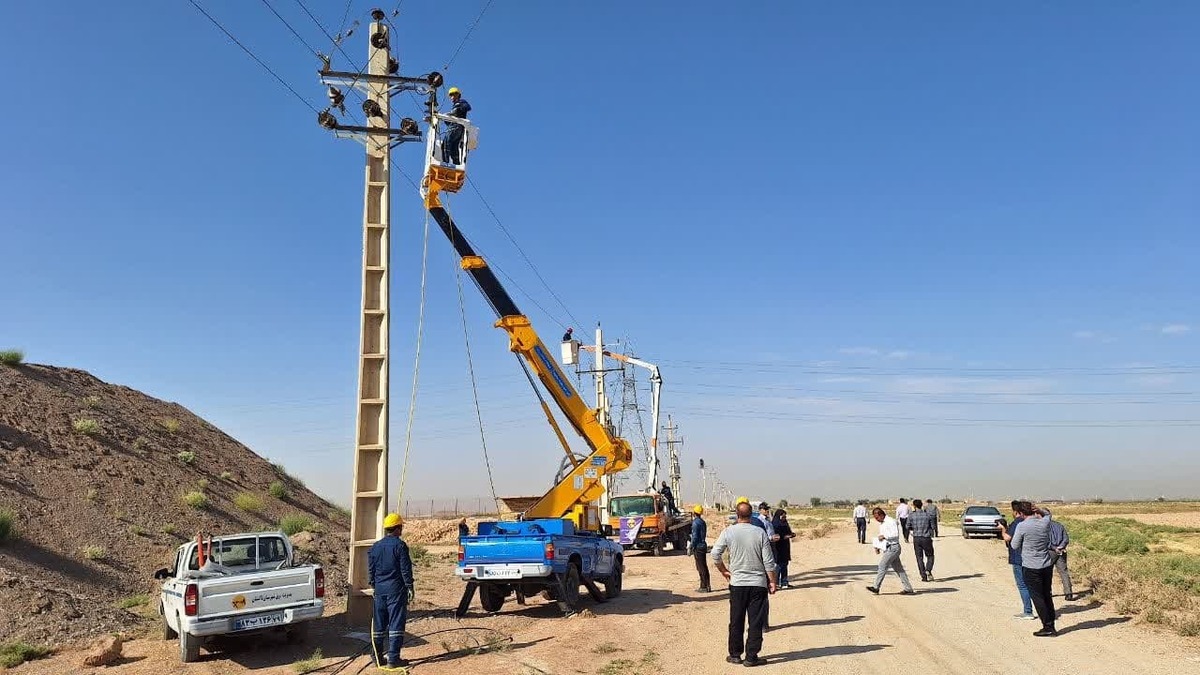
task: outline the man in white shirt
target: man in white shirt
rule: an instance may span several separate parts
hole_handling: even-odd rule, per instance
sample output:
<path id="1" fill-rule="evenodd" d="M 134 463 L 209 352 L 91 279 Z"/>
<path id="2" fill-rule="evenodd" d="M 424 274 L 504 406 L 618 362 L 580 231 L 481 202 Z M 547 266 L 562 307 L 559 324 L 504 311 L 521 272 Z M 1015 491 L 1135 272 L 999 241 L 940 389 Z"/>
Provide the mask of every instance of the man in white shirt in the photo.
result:
<path id="1" fill-rule="evenodd" d="M 868 511 L 864 503 L 860 501 L 853 511 L 853 517 L 857 531 L 858 543 L 863 544 L 867 543 L 866 539 Z"/>
<path id="2" fill-rule="evenodd" d="M 896 518 L 899 522 L 900 529 L 903 535 L 904 540 L 907 544 L 909 540 L 909 532 L 907 523 L 911 510 L 906 498 L 901 498 L 900 503 L 896 509 Z"/>
<path id="3" fill-rule="evenodd" d="M 900 529 L 896 520 L 887 516 L 882 508 L 875 508 L 872 513 L 876 521 L 880 523 L 878 538 L 875 546 L 877 554 L 881 556 L 874 585 L 868 586 L 868 590 L 875 594 L 879 594 L 882 582 L 889 568 L 895 571 L 899 577 L 903 587 L 901 594 L 906 595 L 911 595 L 915 593 L 901 562 Z"/>

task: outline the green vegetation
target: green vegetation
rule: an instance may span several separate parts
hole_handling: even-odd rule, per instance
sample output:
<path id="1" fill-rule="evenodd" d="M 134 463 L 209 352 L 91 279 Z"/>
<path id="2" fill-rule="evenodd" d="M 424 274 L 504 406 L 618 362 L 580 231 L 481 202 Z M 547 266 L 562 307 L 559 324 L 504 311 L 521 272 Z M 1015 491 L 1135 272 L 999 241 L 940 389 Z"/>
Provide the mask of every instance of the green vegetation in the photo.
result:
<path id="1" fill-rule="evenodd" d="M 174 418 L 169 417 L 159 420 L 160 426 L 170 434 L 174 434 L 180 429 L 180 421 Z"/>
<path id="2" fill-rule="evenodd" d="M 72 426 L 75 432 L 89 436 L 94 436 L 100 432 L 100 426 L 96 420 L 88 418 L 81 418 L 73 421 Z"/>
<path id="3" fill-rule="evenodd" d="M 597 654 L 610 654 L 623 650 L 613 642 L 604 642 L 592 649 L 592 653 Z"/>
<path id="4" fill-rule="evenodd" d="M 195 509 L 205 509 L 209 504 L 209 499 L 202 491 L 191 491 L 182 496 L 182 500 L 184 504 Z"/>
<path id="5" fill-rule="evenodd" d="M 304 515 L 294 514 L 281 518 L 279 524 L 279 529 L 289 536 L 296 534 L 303 531 L 313 531 L 313 523 L 311 519 Z"/>
<path id="6" fill-rule="evenodd" d="M 818 497 L 810 497 L 810 504 L 812 508 L 819 508 L 822 504 L 822 498 Z"/>
<path id="7" fill-rule="evenodd" d="M 167 523 L 160 527 L 161 532 L 167 535 L 171 536 L 176 535 L 177 529 L 173 523 Z"/>
<path id="8" fill-rule="evenodd" d="M 85 494 L 85 499 L 90 502 L 94 502 L 98 497 L 99 492 L 97 488 L 89 488 Z"/>
<path id="9" fill-rule="evenodd" d="M 129 533 L 135 536 L 143 536 L 146 534 L 145 529 L 140 526 L 135 524 L 136 525 L 131 525 L 128 529 Z"/>
<path id="10" fill-rule="evenodd" d="M 410 557 L 414 565 L 427 565 L 434 564 L 435 560 L 434 556 L 428 550 L 425 546 L 418 544 L 409 544 L 409 549 Z"/>
<path id="11" fill-rule="evenodd" d="M 83 557 L 89 560 L 103 560 L 108 555 L 105 547 L 97 545 L 89 545 L 82 548 L 81 550 Z"/>
<path id="12" fill-rule="evenodd" d="M 196 488 L 202 491 L 206 490 L 209 485 L 209 480 L 201 478 L 196 483 Z"/>
<path id="13" fill-rule="evenodd" d="M 317 648 L 309 658 L 296 661 L 292 666 L 293 670 L 297 673 L 303 674 L 318 670 L 324 657 L 321 649 Z"/>
<path id="14" fill-rule="evenodd" d="M 263 507 L 263 500 L 258 495 L 248 492 L 242 492 L 235 496 L 233 501 L 235 506 L 242 511 L 251 512 L 259 512 Z"/>
<path id="15" fill-rule="evenodd" d="M 232 472 L 228 471 L 223 471 L 219 476 L 221 480 L 230 481 L 232 480 L 233 476 Z"/>
<path id="16" fill-rule="evenodd" d="M 7 350 L 0 350 L 0 364 L 11 366 L 20 365 L 23 361 L 25 356 L 23 351 L 15 349 L 9 349 Z"/>
<path id="17" fill-rule="evenodd" d="M 8 509 L 0 509 L 0 544 L 5 543 L 17 537 L 16 519 L 15 513 Z"/>
<path id="18" fill-rule="evenodd" d="M 1128 554 L 1145 554 L 1150 552 L 1152 545 L 1162 543 L 1172 535 L 1191 534 L 1200 534 L 1200 529 L 1148 524 L 1128 518 L 1103 518 L 1091 521 L 1080 521 L 1066 518 L 1061 520 L 1069 529 L 1073 542 L 1093 551 L 1115 555 Z"/>
<path id="19" fill-rule="evenodd" d="M 647 651 L 638 662 L 631 659 L 618 659 L 608 663 L 598 671 L 598 675 L 655 675 L 662 672 L 662 666 L 658 655 L 652 651 Z"/>
<path id="20" fill-rule="evenodd" d="M 340 505 L 334 505 L 334 509 L 328 516 L 330 520 L 345 519 L 350 519 L 351 513 L 349 509 Z"/>
<path id="21" fill-rule="evenodd" d="M 13 668 L 20 665 L 24 662 L 46 657 L 52 653 L 52 649 L 28 644 L 23 642 L 7 642 L 0 645 L 0 667 Z"/>
<path id="22" fill-rule="evenodd" d="M 132 446 L 134 450 L 138 451 L 142 451 L 146 449 L 149 445 L 149 441 L 143 436 L 138 436 L 134 441 Z"/>
<path id="23" fill-rule="evenodd" d="M 84 406 L 88 408 L 94 408 L 98 407 L 101 402 L 101 397 L 97 395 L 91 395 L 84 397 L 82 401 Z"/>
<path id="24" fill-rule="evenodd" d="M 140 594 L 127 597 L 120 600 L 115 603 L 116 607 L 123 609 L 129 609 L 145 605 L 149 602 L 149 596 L 144 594 Z"/>
<path id="25" fill-rule="evenodd" d="M 177 457 L 178 459 L 186 464 L 193 464 L 196 456 L 194 452 L 189 450 L 178 452 Z"/>
<path id="26" fill-rule="evenodd" d="M 281 500 L 286 499 L 289 495 L 289 491 L 282 481 L 274 481 L 269 486 L 268 492 L 271 496 Z"/>

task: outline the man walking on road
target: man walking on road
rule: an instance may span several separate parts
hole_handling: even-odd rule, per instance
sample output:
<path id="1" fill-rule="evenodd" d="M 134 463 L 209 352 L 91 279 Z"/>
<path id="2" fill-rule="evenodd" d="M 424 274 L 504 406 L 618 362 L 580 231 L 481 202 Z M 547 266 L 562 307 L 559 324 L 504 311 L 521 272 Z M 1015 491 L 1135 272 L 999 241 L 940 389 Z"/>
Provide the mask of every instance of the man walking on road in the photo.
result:
<path id="1" fill-rule="evenodd" d="M 688 546 L 690 553 L 694 558 L 696 568 L 699 575 L 699 592 L 711 592 L 710 572 L 707 563 L 707 553 L 708 549 L 706 539 L 707 525 L 702 516 L 704 510 L 702 506 L 698 505 L 693 508 L 694 517 L 692 522 L 691 535 Z"/>
<path id="2" fill-rule="evenodd" d="M 1002 523 L 998 524 L 997 528 L 1006 542 L 1010 542 L 1012 549 L 1020 551 L 1022 570 L 1025 583 L 1029 590 L 1033 604 L 1042 623 L 1042 629 L 1033 634 L 1038 637 L 1054 637 L 1058 634 L 1055 627 L 1055 611 L 1052 592 L 1052 578 L 1053 566 L 1049 555 L 1050 544 L 1049 531 L 1050 519 L 1041 517 L 1028 501 L 1019 504 L 1020 513 L 1025 517 L 1014 533 L 1010 534 Z"/>
<path id="3" fill-rule="evenodd" d="M 1015 582 L 1022 602 L 1023 612 L 1013 617 L 1018 619 L 1033 620 L 1037 618 L 1034 614 L 1032 602 L 1029 590 L 1025 583 L 1021 563 L 1021 552 L 1013 548 L 1006 539 L 1006 546 L 1008 550 L 1008 560 L 1013 572 Z M 1018 527 L 1023 521 L 1024 517 L 1021 513 L 1021 503 L 1018 499 L 1011 502 L 1011 507 L 1014 518 L 1008 529 L 1009 536 L 1016 532 Z"/>
<path id="4" fill-rule="evenodd" d="M 919 571 L 922 581 L 929 582 L 933 581 L 934 549 L 933 543 L 934 525 L 933 515 L 927 511 L 923 509 L 923 502 L 917 498 L 913 503 L 913 510 L 909 518 L 909 526 Z"/>
<path id="5" fill-rule="evenodd" d="M 933 519 L 932 523 L 934 535 L 935 538 L 940 537 L 939 529 L 940 515 L 940 509 L 932 498 L 925 502 L 924 509 L 932 515 Z"/>
<path id="6" fill-rule="evenodd" d="M 906 498 L 901 498 L 900 503 L 896 509 L 896 518 L 899 522 L 899 526 L 904 540 L 907 544 L 910 535 L 908 525 L 908 520 L 910 516 L 911 510 Z"/>
<path id="7" fill-rule="evenodd" d="M 873 511 L 873 515 L 876 521 L 880 523 L 878 539 L 876 545 L 876 553 L 881 556 L 874 585 L 868 586 L 868 590 L 875 594 L 879 594 L 882 582 L 889 568 L 893 569 L 899 577 L 903 588 L 901 595 L 911 595 L 915 593 L 904 569 L 900 557 L 901 548 L 899 526 L 896 520 L 886 515 L 883 509 L 876 507 Z"/>
<path id="8" fill-rule="evenodd" d="M 853 518 L 856 526 L 858 541 L 859 544 L 866 544 L 867 522 L 868 510 L 861 500 L 853 511 Z"/>
<path id="9" fill-rule="evenodd" d="M 771 544 L 765 532 L 750 522 L 754 517 L 749 503 L 739 503 L 736 510 L 737 522 L 720 533 L 711 554 L 718 570 L 729 582 L 730 598 L 730 613 L 727 662 L 751 667 L 765 663 L 759 657 L 762 645 L 762 637 L 767 615 L 767 597 L 776 591 L 776 567 Z M 724 563 L 723 556 L 728 549 L 729 567 Z"/>
<path id="10" fill-rule="evenodd" d="M 1046 519 L 1050 520 L 1049 529 L 1049 540 L 1050 546 L 1049 553 L 1052 564 L 1058 572 L 1066 601 L 1073 601 L 1072 584 L 1068 567 L 1067 554 L 1066 549 L 1069 543 L 1069 536 L 1064 526 L 1058 521 L 1053 520 L 1049 511 L 1044 509 L 1042 511 Z"/>

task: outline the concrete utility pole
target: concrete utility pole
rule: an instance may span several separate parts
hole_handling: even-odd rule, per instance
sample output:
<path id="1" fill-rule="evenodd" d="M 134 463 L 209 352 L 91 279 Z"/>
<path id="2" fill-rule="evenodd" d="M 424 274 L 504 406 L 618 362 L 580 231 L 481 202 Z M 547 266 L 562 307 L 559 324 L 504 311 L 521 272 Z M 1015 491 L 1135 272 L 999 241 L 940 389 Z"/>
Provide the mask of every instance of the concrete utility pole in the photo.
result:
<path id="1" fill-rule="evenodd" d="M 608 403 L 605 387 L 604 350 L 601 325 L 597 323 L 595 335 L 596 343 L 594 353 L 594 375 L 596 395 L 597 419 L 602 426 L 609 427 Z M 601 482 L 604 488 L 604 492 L 598 501 L 599 516 L 602 523 L 607 523 L 609 518 L 609 503 L 612 492 L 615 486 L 615 481 L 613 476 L 606 472 L 601 477 Z"/>
<path id="2" fill-rule="evenodd" d="M 673 422 L 672 416 L 668 414 L 668 426 L 666 427 L 668 434 L 668 438 L 667 442 L 670 464 L 670 486 L 677 504 L 683 504 L 683 499 L 680 490 L 681 468 L 678 447 L 683 444 L 682 438 L 676 440 L 675 433 L 679 428 Z"/>
<path id="3" fill-rule="evenodd" d="M 710 508 L 710 503 L 707 496 L 707 482 L 705 472 L 705 464 L 702 457 L 699 461 L 701 494 L 700 503 L 704 508 Z"/>
<path id="4" fill-rule="evenodd" d="M 353 624 L 369 623 L 374 599 L 368 583 L 367 553 L 371 545 L 383 536 L 382 523 L 388 509 L 390 280 L 390 247 L 391 147 L 404 141 L 422 141 L 417 122 L 406 117 L 397 130 L 390 127 L 390 97 L 401 91 L 440 86 L 442 79 L 436 72 L 419 78 L 398 77 L 398 61 L 391 57 L 390 35 L 383 11 L 375 9 L 368 33 L 368 61 L 363 72 L 336 72 L 327 67 L 321 72 L 321 81 L 327 85 L 331 107 L 318 115 L 318 123 L 339 137 L 356 139 L 366 147 L 363 231 L 362 280 L 357 405 L 352 493 L 349 568 L 348 620 Z M 361 92 L 365 126 L 354 126 L 341 124 L 333 113 L 334 108 L 345 114 L 346 93 Z"/>

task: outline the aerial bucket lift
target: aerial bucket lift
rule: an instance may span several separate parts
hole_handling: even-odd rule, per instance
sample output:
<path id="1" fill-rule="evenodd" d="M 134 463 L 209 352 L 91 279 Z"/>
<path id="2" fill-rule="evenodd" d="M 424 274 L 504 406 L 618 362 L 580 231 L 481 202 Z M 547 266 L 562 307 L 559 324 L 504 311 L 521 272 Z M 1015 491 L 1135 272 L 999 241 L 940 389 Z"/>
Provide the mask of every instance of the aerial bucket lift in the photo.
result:
<path id="1" fill-rule="evenodd" d="M 467 160 L 469 152 L 477 148 L 479 129 L 468 120 L 437 112 L 437 89 L 433 88 L 426 103 L 428 128 L 425 170 L 421 185 L 421 197 L 428 197 L 431 185 L 436 181 L 435 194 L 440 191 L 454 193 L 460 190 L 466 179 Z M 442 135 L 443 125 L 460 124 L 464 132 L 458 148 L 446 147 L 449 140 L 448 135 Z M 451 150 L 457 150 L 456 154 L 462 163 L 450 162 Z"/>

